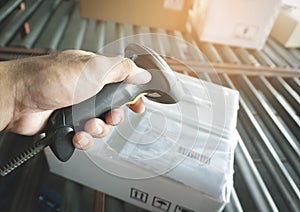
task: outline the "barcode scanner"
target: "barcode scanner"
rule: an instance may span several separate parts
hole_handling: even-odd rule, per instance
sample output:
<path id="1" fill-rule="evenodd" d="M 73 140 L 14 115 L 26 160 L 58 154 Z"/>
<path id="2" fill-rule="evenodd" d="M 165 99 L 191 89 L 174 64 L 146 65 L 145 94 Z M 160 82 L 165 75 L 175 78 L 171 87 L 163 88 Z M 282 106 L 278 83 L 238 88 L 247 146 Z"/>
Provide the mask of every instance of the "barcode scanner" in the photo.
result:
<path id="1" fill-rule="evenodd" d="M 128 45 L 125 50 L 125 57 L 130 58 L 137 66 L 146 70 L 153 76 L 147 84 L 136 85 L 123 82 L 113 83 L 105 85 L 99 93 L 92 97 L 80 103 L 54 111 L 49 120 L 46 129 L 46 136 L 51 135 L 50 147 L 58 159 L 64 162 L 68 160 L 72 155 L 75 149 L 72 142 L 72 139 L 76 131 L 83 130 L 85 124 L 89 119 L 97 117 L 104 118 L 106 113 L 111 110 L 126 104 L 133 104 L 142 96 L 146 96 L 149 100 L 165 104 L 171 104 L 176 103 L 181 100 L 184 92 L 181 83 L 168 65 L 162 58 L 162 57 L 150 48 L 133 43 Z"/>

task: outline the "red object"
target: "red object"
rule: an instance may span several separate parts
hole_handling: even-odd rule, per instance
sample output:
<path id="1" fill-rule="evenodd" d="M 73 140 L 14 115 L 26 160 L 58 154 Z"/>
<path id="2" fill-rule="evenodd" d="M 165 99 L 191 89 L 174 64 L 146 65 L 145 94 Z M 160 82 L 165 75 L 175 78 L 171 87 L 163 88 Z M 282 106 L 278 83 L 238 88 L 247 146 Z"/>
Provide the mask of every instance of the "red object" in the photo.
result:
<path id="1" fill-rule="evenodd" d="M 26 7 L 25 2 L 22 2 L 21 4 L 20 2 L 19 9 L 23 11 L 24 9 L 25 11 Z"/>
<path id="2" fill-rule="evenodd" d="M 23 25 L 23 31 L 25 35 L 29 34 L 30 32 L 30 26 L 28 22 L 25 22 Z"/>

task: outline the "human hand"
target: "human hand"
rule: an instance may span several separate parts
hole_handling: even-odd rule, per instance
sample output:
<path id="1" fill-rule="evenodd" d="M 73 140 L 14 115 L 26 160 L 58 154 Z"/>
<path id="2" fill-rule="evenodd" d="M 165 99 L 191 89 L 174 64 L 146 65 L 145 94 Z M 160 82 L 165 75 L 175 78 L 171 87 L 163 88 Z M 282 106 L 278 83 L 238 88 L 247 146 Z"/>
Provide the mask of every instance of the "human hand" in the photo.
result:
<path id="1" fill-rule="evenodd" d="M 54 110 L 81 102 L 97 94 L 106 84 L 123 81 L 134 84 L 141 84 L 146 83 L 151 80 L 151 75 L 146 71 L 136 66 L 130 59 L 117 57 L 107 57 L 79 50 L 69 50 L 44 56 L 4 62 L 0 63 L 1 98 L 0 103 L 0 130 L 4 129 L 13 132 L 24 135 L 33 135 L 41 131 L 45 126 L 49 117 Z M 123 110 L 119 108 L 111 111 L 107 114 L 105 120 L 94 118 L 90 120 L 85 124 L 84 131 L 77 132 L 73 138 L 73 143 L 76 148 L 83 149 L 87 149 L 93 145 L 93 137 L 103 137 L 107 135 L 109 129 L 108 125 L 117 125 L 121 123 L 124 117 Z M 129 106 L 134 111 L 141 114 L 144 110 L 144 105 L 141 98 L 136 104 Z M 78 86 L 85 86 L 81 88 L 78 90 Z"/>

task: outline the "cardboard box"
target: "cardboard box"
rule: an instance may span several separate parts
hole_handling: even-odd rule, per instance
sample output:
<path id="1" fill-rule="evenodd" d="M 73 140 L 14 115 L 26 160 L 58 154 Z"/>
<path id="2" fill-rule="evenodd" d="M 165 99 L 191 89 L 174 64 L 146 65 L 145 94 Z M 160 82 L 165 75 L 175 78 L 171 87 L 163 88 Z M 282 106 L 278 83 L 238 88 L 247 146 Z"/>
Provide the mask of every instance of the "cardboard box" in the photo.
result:
<path id="1" fill-rule="evenodd" d="M 236 0 L 199 0 L 195 2 L 191 16 L 192 25 L 196 33 L 199 40 L 209 42 L 255 49 L 261 49 L 264 45 L 267 38 L 271 30 L 279 11 L 281 0 L 244 1 Z"/>
<path id="2" fill-rule="evenodd" d="M 291 48 L 295 48 L 300 47 L 300 9 L 290 10 L 286 10 L 282 9 L 279 14 L 273 27 L 270 35 L 286 47 Z"/>
<path id="3" fill-rule="evenodd" d="M 119 0 L 80 0 L 80 13 L 82 17 L 100 20 L 106 20 L 115 22 L 126 23 L 137 25 L 153 27 L 173 30 L 177 29 L 178 30 L 184 31 L 188 15 L 188 11 L 192 6 L 192 0 L 125 0 L 127 1 Z"/>
<path id="4" fill-rule="evenodd" d="M 112 127 L 110 133 L 106 138 L 97 140 L 93 148 L 87 151 L 76 150 L 70 160 L 64 163 L 59 161 L 54 155 L 49 148 L 45 149 L 45 153 L 51 171 L 55 173 L 145 209 L 152 211 L 173 211 L 177 212 L 188 211 L 221 211 L 229 200 L 230 195 L 233 184 L 233 167 L 234 151 L 237 143 L 236 130 L 236 125 L 238 105 L 238 92 L 224 87 L 183 75 L 177 74 L 184 86 L 186 94 L 180 103 L 171 105 L 163 105 L 145 100 L 147 110 L 142 114 L 135 114 L 127 109 L 125 122 L 117 127 Z"/>

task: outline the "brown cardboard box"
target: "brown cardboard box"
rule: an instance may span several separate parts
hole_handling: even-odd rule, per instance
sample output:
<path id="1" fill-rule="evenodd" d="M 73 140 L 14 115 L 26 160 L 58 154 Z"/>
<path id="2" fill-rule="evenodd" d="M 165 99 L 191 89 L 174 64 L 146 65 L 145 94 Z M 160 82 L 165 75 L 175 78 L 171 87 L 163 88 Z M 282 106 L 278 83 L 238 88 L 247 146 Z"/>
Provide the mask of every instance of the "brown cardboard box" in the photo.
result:
<path id="1" fill-rule="evenodd" d="M 82 17 L 100 20 L 105 20 L 123 23 L 161 28 L 173 30 L 175 29 L 180 30 L 184 32 L 189 9 L 192 7 L 192 0 L 80 0 L 80 13 Z"/>
<path id="2" fill-rule="evenodd" d="M 296 11 L 282 10 L 279 15 L 275 23 L 271 32 L 271 36 L 281 43 L 286 47 L 297 48 L 295 47 L 300 47 L 300 10 Z"/>

